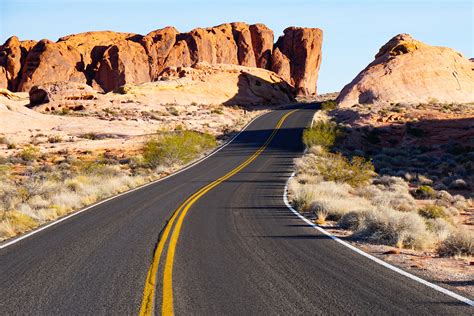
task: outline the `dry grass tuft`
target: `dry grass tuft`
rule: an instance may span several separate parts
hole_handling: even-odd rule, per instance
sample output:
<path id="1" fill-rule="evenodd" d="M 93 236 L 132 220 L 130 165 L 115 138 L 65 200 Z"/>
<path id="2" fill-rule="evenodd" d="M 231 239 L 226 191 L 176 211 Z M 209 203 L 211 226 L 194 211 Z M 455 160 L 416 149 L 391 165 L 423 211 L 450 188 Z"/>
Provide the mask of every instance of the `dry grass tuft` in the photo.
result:
<path id="1" fill-rule="evenodd" d="M 467 230 L 460 230 L 457 232 L 452 234 L 443 241 L 441 243 L 437 250 L 438 254 L 443 257 L 451 257 L 455 256 L 464 257 L 470 257 L 474 256 L 474 237 L 473 233 Z"/>

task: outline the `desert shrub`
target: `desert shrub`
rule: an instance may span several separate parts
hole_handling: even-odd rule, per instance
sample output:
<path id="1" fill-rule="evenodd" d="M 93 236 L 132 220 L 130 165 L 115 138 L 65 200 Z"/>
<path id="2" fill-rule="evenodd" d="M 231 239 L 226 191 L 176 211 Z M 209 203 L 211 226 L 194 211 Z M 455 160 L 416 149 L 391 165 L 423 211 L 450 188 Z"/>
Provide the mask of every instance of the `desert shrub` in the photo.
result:
<path id="1" fill-rule="evenodd" d="M 24 147 L 20 153 L 19 152 L 19 157 L 23 160 L 27 162 L 31 162 L 35 161 L 39 158 L 40 154 L 40 152 L 38 148 L 34 146 L 30 145 L 29 145 L 25 147 Z"/>
<path id="2" fill-rule="evenodd" d="M 474 237 L 473 233 L 467 230 L 461 230 L 452 234 L 447 238 L 441 242 L 437 250 L 438 254 L 443 257 L 464 256 L 474 256 Z"/>
<path id="3" fill-rule="evenodd" d="M 373 164 L 361 157 L 355 156 L 350 160 L 342 155 L 341 153 L 329 153 L 320 146 L 313 146 L 308 151 L 306 155 L 299 159 L 295 160 L 297 175 L 299 178 L 303 173 L 307 177 L 318 177 L 322 180 L 327 181 L 331 181 L 341 183 L 346 183 L 354 187 L 357 187 L 368 184 L 375 174 Z"/>
<path id="4" fill-rule="evenodd" d="M 326 148 L 329 148 L 334 145 L 337 139 L 342 136 L 342 130 L 338 127 L 336 123 L 332 122 L 319 121 L 314 124 L 311 128 L 306 129 L 303 133 L 303 141 L 306 146 L 309 147 L 316 145 L 322 146 Z"/>
<path id="5" fill-rule="evenodd" d="M 49 137 L 48 140 L 49 143 L 58 143 L 62 142 L 62 137 L 59 135 L 53 135 Z"/>
<path id="6" fill-rule="evenodd" d="M 329 215 L 327 211 L 323 210 L 322 210 L 315 213 L 316 218 L 315 223 L 319 225 L 324 225 L 328 216 Z"/>
<path id="7" fill-rule="evenodd" d="M 369 183 L 374 174 L 374 168 L 373 164 L 362 157 L 355 156 L 350 160 L 339 153 L 335 154 L 330 153 L 326 153 L 326 156 L 321 160 L 319 164 L 314 165 L 320 175 L 327 181 L 332 181 L 340 183 L 347 183 L 355 188 Z"/>
<path id="8" fill-rule="evenodd" d="M 467 199 L 463 196 L 458 194 L 453 196 L 452 206 L 460 210 L 466 210 L 472 207 L 472 201 L 471 199 Z"/>
<path id="9" fill-rule="evenodd" d="M 305 189 L 311 193 L 311 199 L 307 205 L 309 205 L 308 210 L 318 216 L 318 214 L 322 214 L 329 219 L 333 220 L 337 220 L 347 213 L 353 211 L 360 212 L 364 210 L 373 208 L 370 202 L 366 199 L 356 196 L 352 192 L 352 187 L 345 183 L 341 183 L 322 181 L 322 182 L 310 185 L 304 185 Z"/>
<path id="10" fill-rule="evenodd" d="M 436 191 L 432 188 L 429 186 L 425 185 L 421 185 L 414 191 L 414 195 L 416 198 L 423 199 L 432 199 L 436 197 Z"/>
<path id="11" fill-rule="evenodd" d="M 469 186 L 465 180 L 461 179 L 456 179 L 450 183 L 449 186 L 450 189 L 456 189 L 461 190 L 470 188 L 469 187 Z"/>
<path id="12" fill-rule="evenodd" d="M 337 108 L 337 104 L 335 100 L 327 100 L 329 101 L 322 102 L 321 107 L 322 110 L 327 111 L 331 111 Z"/>
<path id="13" fill-rule="evenodd" d="M 429 232 L 426 227 L 424 220 L 414 212 L 399 212 L 392 209 L 385 208 L 366 212 L 362 218 L 353 236 L 357 238 L 365 239 L 374 242 L 393 246 L 420 249 L 425 249 L 433 245 L 435 241 L 433 236 Z"/>
<path id="14" fill-rule="evenodd" d="M 224 114 L 224 111 L 223 106 L 220 106 L 211 110 L 211 114 L 220 114 L 218 115 Z"/>
<path id="15" fill-rule="evenodd" d="M 85 139 L 92 140 L 96 140 L 100 139 L 100 136 L 98 134 L 91 132 L 87 133 L 86 133 L 82 135 L 80 135 L 80 137 Z"/>
<path id="16" fill-rule="evenodd" d="M 449 217 L 449 214 L 447 214 L 442 206 L 436 205 L 425 205 L 425 206 L 421 208 L 418 210 L 418 214 L 428 219 L 447 218 Z"/>
<path id="17" fill-rule="evenodd" d="M 426 224 L 429 231 L 433 233 L 438 241 L 444 241 L 450 234 L 452 230 L 452 226 L 445 220 L 441 218 L 436 218 L 434 219 L 430 219 L 426 220 Z"/>
<path id="18" fill-rule="evenodd" d="M 437 199 L 445 202 L 449 203 L 451 202 L 453 198 L 451 194 L 448 192 L 444 190 L 439 190 L 441 191 L 437 191 L 436 196 Z"/>
<path id="19" fill-rule="evenodd" d="M 416 178 L 417 182 L 418 182 L 422 185 L 428 186 L 426 185 L 432 185 L 433 183 L 433 181 L 427 177 L 423 175 L 419 174 L 418 174 Z"/>
<path id="20" fill-rule="evenodd" d="M 350 230 L 355 231 L 359 229 L 363 224 L 367 213 L 365 211 L 363 212 L 352 211 L 345 214 L 339 219 L 338 224 L 341 228 Z"/>
<path id="21" fill-rule="evenodd" d="M 13 182 L 7 181 L 3 181 L 1 182 L 0 183 L 0 211 L 2 212 L 3 216 L 6 216 L 6 212 L 10 211 L 12 210 L 16 200 L 18 199 L 18 195 L 17 197 L 18 192 L 16 187 Z"/>
<path id="22" fill-rule="evenodd" d="M 16 211 L 12 211 L 7 214 L 5 218 L 4 217 L 0 223 L 0 239 L 10 237 L 15 235 L 15 234 L 23 232 L 31 229 L 37 226 L 38 224 L 34 219 L 27 215 Z"/>
<path id="23" fill-rule="evenodd" d="M 144 145 L 142 149 L 142 154 L 144 159 L 144 163 L 149 166 L 155 168 L 160 165 L 164 165 L 169 166 L 183 164 L 187 163 L 196 158 L 203 152 L 216 146 L 216 140 L 212 135 L 206 134 L 202 134 L 192 131 L 179 131 L 181 132 L 167 134 L 148 140 Z"/>
<path id="24" fill-rule="evenodd" d="M 312 202 L 314 198 L 314 194 L 308 186 L 301 184 L 294 178 L 289 181 L 289 190 L 292 195 L 291 201 L 294 208 L 301 212 L 306 212 L 309 210 L 309 206 Z"/>
<path id="25" fill-rule="evenodd" d="M 178 109 L 174 107 L 170 107 L 168 110 L 171 115 L 175 116 L 179 116 L 180 114 L 180 113 Z"/>
<path id="26" fill-rule="evenodd" d="M 16 144 L 12 142 L 10 142 L 12 141 L 3 136 L 1 136 L 0 139 L 0 144 L 3 144 L 7 146 L 7 149 L 14 149 L 16 148 Z"/>
<path id="27" fill-rule="evenodd" d="M 373 185 L 363 186 L 356 190 L 356 194 L 370 200 L 375 206 L 382 207 L 389 207 L 399 211 L 411 211 L 417 208 L 415 200 L 410 193 L 408 183 L 401 178 L 388 176 L 383 176 L 381 177 L 376 177 L 373 181 Z"/>

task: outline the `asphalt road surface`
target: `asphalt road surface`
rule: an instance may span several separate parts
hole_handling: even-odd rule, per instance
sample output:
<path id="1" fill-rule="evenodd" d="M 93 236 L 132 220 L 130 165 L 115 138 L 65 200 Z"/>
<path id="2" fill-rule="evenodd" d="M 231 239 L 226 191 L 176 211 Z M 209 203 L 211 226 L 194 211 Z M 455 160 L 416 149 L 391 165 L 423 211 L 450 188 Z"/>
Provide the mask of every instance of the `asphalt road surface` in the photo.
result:
<path id="1" fill-rule="evenodd" d="M 385 268 L 337 243 L 307 225 L 287 209 L 282 198 L 285 183 L 292 170 L 292 160 L 302 154 L 301 133 L 311 120 L 315 109 L 303 108 L 295 112 L 288 110 L 274 111 L 257 119 L 227 147 L 195 166 L 170 178 L 111 200 L 0 250 L 0 314 L 66 315 L 89 314 L 135 314 L 164 313 L 208 315 L 299 314 L 315 315 L 370 314 L 454 315 L 473 314 L 473 309 L 465 304 Z"/>

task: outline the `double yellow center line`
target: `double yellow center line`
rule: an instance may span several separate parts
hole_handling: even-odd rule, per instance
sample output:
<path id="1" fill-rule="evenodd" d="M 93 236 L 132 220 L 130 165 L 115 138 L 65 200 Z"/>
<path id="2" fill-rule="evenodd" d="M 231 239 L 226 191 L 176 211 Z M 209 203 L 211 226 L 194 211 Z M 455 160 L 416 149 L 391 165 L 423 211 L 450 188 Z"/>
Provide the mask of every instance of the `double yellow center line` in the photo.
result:
<path id="1" fill-rule="evenodd" d="M 243 169 L 258 157 L 266 148 L 273 139 L 287 117 L 297 110 L 294 110 L 287 113 L 281 118 L 264 144 L 251 156 L 244 162 L 228 173 L 205 186 L 186 199 L 176 210 L 164 229 L 162 236 L 155 251 L 152 263 L 148 271 L 140 310 L 140 315 L 152 315 L 154 308 L 154 301 L 156 293 L 156 281 L 159 264 L 162 253 L 175 221 L 176 223 L 168 246 L 164 268 L 163 277 L 162 310 L 162 315 L 174 315 L 172 280 L 173 265 L 176 248 L 182 224 L 187 213 L 191 207 L 195 202 L 209 191 L 224 181 L 228 179 Z"/>

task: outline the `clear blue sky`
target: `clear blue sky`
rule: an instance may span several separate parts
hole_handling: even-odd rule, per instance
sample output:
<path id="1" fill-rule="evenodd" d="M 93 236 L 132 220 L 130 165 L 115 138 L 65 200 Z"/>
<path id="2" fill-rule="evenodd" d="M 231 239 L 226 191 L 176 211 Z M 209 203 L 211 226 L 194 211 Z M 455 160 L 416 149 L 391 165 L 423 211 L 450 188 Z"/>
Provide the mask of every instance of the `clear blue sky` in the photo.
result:
<path id="1" fill-rule="evenodd" d="M 220 1 L 205 0 L 197 1 L 174 0 L 164 1 L 139 0 L 135 1 L 111 0 L 41 0 L 0 0 L 0 39 L 2 43 L 13 34 L 23 39 L 37 39 L 48 38 L 54 40 L 63 35 L 92 30 L 110 30 L 145 34 L 152 30 L 172 24 L 181 31 L 188 31 L 193 28 L 211 26 L 225 22 L 242 21 L 250 23 L 261 22 L 272 28 L 278 37 L 287 26 L 319 27 L 324 30 L 323 59 L 318 85 L 320 93 L 338 91 L 372 60 L 379 48 L 393 36 L 399 33 L 411 33 L 415 38 L 430 44 L 450 47 L 469 57 L 474 57 L 473 21 L 474 11 L 473 1 L 435 1 L 417 0 L 385 1 L 381 0 L 339 1 L 262 0 Z"/>

